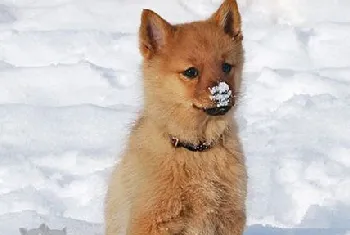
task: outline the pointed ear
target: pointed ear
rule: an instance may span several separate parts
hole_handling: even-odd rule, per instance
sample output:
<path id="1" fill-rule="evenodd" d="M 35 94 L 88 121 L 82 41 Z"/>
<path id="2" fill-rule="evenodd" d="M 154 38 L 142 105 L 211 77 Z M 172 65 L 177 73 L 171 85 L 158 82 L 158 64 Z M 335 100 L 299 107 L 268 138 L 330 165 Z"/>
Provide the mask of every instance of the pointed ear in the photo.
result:
<path id="1" fill-rule="evenodd" d="M 146 58 L 149 58 L 162 48 L 167 43 L 173 32 L 173 28 L 171 24 L 166 21 L 157 14 L 151 10 L 145 9 L 142 13 L 140 29 L 139 30 L 139 45 L 141 54 Z"/>
<path id="2" fill-rule="evenodd" d="M 39 228 L 42 233 L 44 233 L 48 231 L 49 231 L 49 227 L 47 225 L 43 224 L 41 224 Z"/>
<path id="3" fill-rule="evenodd" d="M 27 235 L 27 229 L 23 228 L 20 228 L 19 230 L 21 234 L 22 235 Z"/>
<path id="4" fill-rule="evenodd" d="M 211 21 L 215 23 L 220 27 L 222 27 L 226 34 L 227 34 L 234 39 L 237 39 L 242 40 L 243 38 L 241 30 L 241 17 L 236 0 L 225 0 L 224 2 L 214 14 L 210 17 L 209 21 Z"/>

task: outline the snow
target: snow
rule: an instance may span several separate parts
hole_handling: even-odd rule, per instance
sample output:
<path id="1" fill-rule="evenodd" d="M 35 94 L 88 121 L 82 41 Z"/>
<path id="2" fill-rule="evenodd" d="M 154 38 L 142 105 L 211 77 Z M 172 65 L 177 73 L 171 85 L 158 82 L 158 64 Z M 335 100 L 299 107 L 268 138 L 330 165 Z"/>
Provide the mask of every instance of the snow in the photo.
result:
<path id="1" fill-rule="evenodd" d="M 209 90 L 211 94 L 210 98 L 215 102 L 217 107 L 221 107 L 226 106 L 229 104 L 232 93 L 232 92 L 229 87 L 229 85 L 225 82 L 219 82 L 217 85 L 210 88 L 209 89 Z"/>
<path id="2" fill-rule="evenodd" d="M 43 222 L 53 229 L 67 228 L 68 235 L 103 235 L 103 203 L 107 180 L 113 165 L 117 162 L 128 131 L 142 105 L 142 81 L 139 68 L 141 59 L 138 51 L 137 34 L 141 8 L 151 8 L 171 22 L 177 23 L 201 19 L 210 15 L 220 4 L 221 0 L 186 0 L 156 1 L 136 0 L 1 0 L 0 5 L 0 235 L 19 235 L 19 228 L 38 228 Z M 244 22 L 244 44 L 246 55 L 243 89 L 236 116 L 247 160 L 249 174 L 248 227 L 246 235 L 289 234 L 350 235 L 350 107 L 350 2 L 346 0 L 239 0 Z"/>
<path id="3" fill-rule="evenodd" d="M 66 228 L 61 229 L 63 230 L 54 229 L 50 229 L 47 225 L 43 224 L 42 224 L 38 227 L 40 228 L 31 229 L 29 230 L 25 228 L 20 228 L 20 231 L 22 235 L 66 235 Z"/>

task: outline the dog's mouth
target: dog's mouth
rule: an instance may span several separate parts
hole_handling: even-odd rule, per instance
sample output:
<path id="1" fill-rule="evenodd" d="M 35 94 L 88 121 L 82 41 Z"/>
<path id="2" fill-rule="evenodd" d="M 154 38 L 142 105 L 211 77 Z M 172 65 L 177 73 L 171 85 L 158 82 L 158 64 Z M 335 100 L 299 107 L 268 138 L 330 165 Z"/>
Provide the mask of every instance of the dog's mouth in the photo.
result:
<path id="1" fill-rule="evenodd" d="M 206 113 L 207 115 L 212 116 L 221 116 L 226 114 L 232 107 L 231 105 L 216 107 L 199 107 L 194 104 L 193 103 L 193 107 Z"/>
<path id="2" fill-rule="evenodd" d="M 220 116 L 224 115 L 230 110 L 232 106 L 222 106 L 220 107 L 204 108 L 203 111 L 209 115 L 212 116 Z"/>

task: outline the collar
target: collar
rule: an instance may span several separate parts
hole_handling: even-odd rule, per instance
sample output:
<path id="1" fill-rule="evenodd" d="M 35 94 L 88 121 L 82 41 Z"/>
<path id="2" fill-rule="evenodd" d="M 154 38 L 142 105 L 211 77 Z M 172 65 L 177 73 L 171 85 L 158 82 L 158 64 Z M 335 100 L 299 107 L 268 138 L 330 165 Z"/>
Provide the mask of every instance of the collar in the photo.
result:
<path id="1" fill-rule="evenodd" d="M 196 144 L 185 142 L 180 141 L 179 139 L 174 137 L 170 137 L 171 139 L 171 143 L 174 148 L 185 148 L 190 151 L 195 152 L 202 152 L 206 151 L 210 149 L 214 146 L 214 143 L 212 142 L 200 141 L 199 144 Z"/>

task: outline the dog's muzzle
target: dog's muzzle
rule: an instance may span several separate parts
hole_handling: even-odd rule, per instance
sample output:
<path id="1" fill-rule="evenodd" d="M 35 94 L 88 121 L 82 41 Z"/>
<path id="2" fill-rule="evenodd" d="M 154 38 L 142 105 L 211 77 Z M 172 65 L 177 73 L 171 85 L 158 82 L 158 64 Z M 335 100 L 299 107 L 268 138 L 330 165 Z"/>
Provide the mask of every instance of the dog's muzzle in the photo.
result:
<path id="1" fill-rule="evenodd" d="M 224 106 L 220 107 L 215 107 L 209 108 L 205 108 L 202 110 L 208 114 L 208 115 L 213 116 L 220 116 L 225 114 L 230 110 L 232 106 Z"/>

